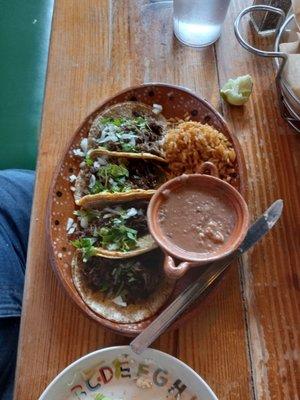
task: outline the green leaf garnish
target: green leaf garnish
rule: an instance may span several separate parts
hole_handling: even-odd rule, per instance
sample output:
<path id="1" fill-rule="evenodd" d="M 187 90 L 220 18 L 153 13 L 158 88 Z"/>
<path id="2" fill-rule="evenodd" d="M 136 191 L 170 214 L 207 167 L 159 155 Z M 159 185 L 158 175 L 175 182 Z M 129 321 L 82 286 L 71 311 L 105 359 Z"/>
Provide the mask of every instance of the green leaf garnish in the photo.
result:
<path id="1" fill-rule="evenodd" d="M 104 125 L 114 125 L 118 127 L 120 127 L 124 122 L 125 124 L 126 120 L 125 118 L 114 118 L 116 119 L 106 117 L 102 117 L 100 121 L 101 124 Z"/>
<path id="2" fill-rule="evenodd" d="M 94 162 L 92 158 L 91 157 L 87 155 L 85 158 L 85 162 L 87 166 L 91 167 L 93 166 L 93 162 Z"/>
<path id="3" fill-rule="evenodd" d="M 129 172 L 125 166 L 124 165 L 110 164 L 110 163 L 106 165 L 99 169 L 98 174 L 101 177 L 109 177 L 114 178 L 127 177 L 129 176 Z"/>
<path id="4" fill-rule="evenodd" d="M 136 151 L 136 147 L 135 146 L 128 143 L 122 143 L 121 146 L 123 151 L 128 152 L 134 152 Z"/>
<path id="5" fill-rule="evenodd" d="M 81 251 L 83 256 L 83 261 L 85 262 L 91 257 L 96 254 L 96 249 L 93 245 L 96 241 L 98 239 L 94 238 L 81 238 L 73 241 L 71 241 L 71 242 L 73 246 Z"/>
<path id="6" fill-rule="evenodd" d="M 125 166 L 121 164 L 122 165 L 112 164 L 110 163 L 101 167 L 97 173 L 99 178 L 91 188 L 88 189 L 91 194 L 96 194 L 104 191 L 108 191 L 112 193 L 118 192 L 122 192 L 126 191 L 130 189 L 130 182 L 125 179 L 129 177 L 129 172 Z"/>
<path id="7" fill-rule="evenodd" d="M 137 230 L 128 227 L 123 224 L 119 224 L 119 222 L 110 227 L 102 227 L 98 232 L 101 239 L 101 244 L 102 246 L 111 250 L 117 250 L 125 252 L 131 250 L 135 248 L 137 244 Z"/>
<path id="8" fill-rule="evenodd" d="M 89 223 L 98 217 L 100 213 L 99 210 L 91 209 L 82 209 L 80 210 L 76 210 L 72 213 L 75 215 L 79 217 L 80 218 L 87 218 Z"/>
<path id="9" fill-rule="evenodd" d="M 105 188 L 104 187 L 99 181 L 96 181 L 94 185 L 90 188 L 89 189 L 90 193 L 92 194 L 96 194 L 101 192 L 104 191 Z"/>

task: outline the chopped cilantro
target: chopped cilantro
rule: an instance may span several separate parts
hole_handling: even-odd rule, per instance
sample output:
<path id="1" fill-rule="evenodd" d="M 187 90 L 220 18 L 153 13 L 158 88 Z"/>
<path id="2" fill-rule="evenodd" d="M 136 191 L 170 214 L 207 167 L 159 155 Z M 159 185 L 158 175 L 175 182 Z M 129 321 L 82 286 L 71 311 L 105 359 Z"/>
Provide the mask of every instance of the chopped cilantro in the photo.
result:
<path id="1" fill-rule="evenodd" d="M 104 191 L 108 191 L 112 193 L 128 191 L 130 188 L 130 182 L 125 178 L 129 178 L 129 172 L 125 166 L 121 164 L 122 165 L 112 164 L 110 163 L 101 167 L 97 173 L 99 178 L 91 188 L 88 189 L 91 194 L 96 194 Z"/>
<path id="2" fill-rule="evenodd" d="M 122 150 L 128 152 L 134 152 L 136 151 L 136 147 L 134 145 L 127 143 L 121 143 Z"/>
<path id="3" fill-rule="evenodd" d="M 147 122 L 147 120 L 145 118 L 141 117 L 136 117 L 134 121 L 134 122 L 140 130 L 141 129 L 145 129 L 149 128 Z"/>
<path id="4" fill-rule="evenodd" d="M 125 118 L 115 118 L 115 119 L 107 117 L 102 117 L 100 121 L 101 124 L 104 125 L 114 125 L 118 127 L 120 127 L 124 122 L 125 124 L 126 120 Z"/>
<path id="5" fill-rule="evenodd" d="M 96 194 L 102 192 L 104 190 L 104 186 L 98 181 L 96 181 L 94 185 L 90 188 L 90 193 L 92 194 Z"/>
<path id="6" fill-rule="evenodd" d="M 114 222 L 113 226 L 109 227 L 102 227 L 98 232 L 101 239 L 101 243 L 103 247 L 110 249 L 108 250 L 113 250 L 128 251 L 136 247 L 137 241 L 137 230 L 128 227 L 121 223 L 118 220 Z"/>
<path id="7" fill-rule="evenodd" d="M 85 162 L 87 166 L 92 167 L 93 165 L 93 161 L 91 157 L 87 155 L 85 158 Z"/>
<path id="8" fill-rule="evenodd" d="M 115 150 L 116 148 L 116 143 L 119 146 L 118 151 L 122 151 L 133 152 L 138 151 L 136 143 L 136 138 L 138 137 L 149 136 L 151 132 L 151 128 L 149 127 L 147 119 L 141 116 L 131 118 L 123 118 L 125 117 L 116 118 L 102 117 L 100 120 L 100 124 L 99 128 L 101 132 L 101 135 L 99 139 L 99 143 L 104 147 L 110 150 L 111 148 Z M 113 128 L 113 129 L 106 130 L 106 128 Z"/>
<path id="9" fill-rule="evenodd" d="M 125 166 L 121 164 L 122 165 L 112 164 L 110 163 L 106 165 L 99 169 L 98 174 L 101 177 L 106 177 L 104 178 L 110 177 L 114 178 L 127 177 L 129 176 L 129 172 Z"/>
<path id="10" fill-rule="evenodd" d="M 88 222 L 90 222 L 97 218 L 99 218 L 98 217 L 100 213 L 98 210 L 92 209 L 80 209 L 82 210 L 77 210 L 72 213 L 80 218 L 87 218 Z"/>
<path id="11" fill-rule="evenodd" d="M 81 239 L 77 239 L 71 242 L 74 247 L 82 251 L 83 259 L 84 263 L 85 262 L 96 253 L 96 248 L 92 245 L 95 243 L 97 239 L 93 238 L 79 238 Z"/>

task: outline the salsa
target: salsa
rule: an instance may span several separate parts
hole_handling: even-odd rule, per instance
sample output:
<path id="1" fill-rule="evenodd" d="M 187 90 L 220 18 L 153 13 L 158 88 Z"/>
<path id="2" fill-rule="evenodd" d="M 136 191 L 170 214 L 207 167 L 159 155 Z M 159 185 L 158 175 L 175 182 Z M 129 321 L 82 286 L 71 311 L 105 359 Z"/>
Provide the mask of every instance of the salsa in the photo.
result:
<path id="1" fill-rule="evenodd" d="M 221 193 L 212 191 L 205 188 L 200 188 L 196 186 L 189 186 L 184 185 L 173 191 L 166 190 L 162 192 L 164 199 L 159 209 L 158 218 L 159 224 L 165 237 L 171 242 L 180 248 L 188 252 L 205 253 L 212 253 L 216 251 L 224 245 L 230 236 L 236 223 L 236 216 L 234 208 L 227 201 L 223 199 Z"/>

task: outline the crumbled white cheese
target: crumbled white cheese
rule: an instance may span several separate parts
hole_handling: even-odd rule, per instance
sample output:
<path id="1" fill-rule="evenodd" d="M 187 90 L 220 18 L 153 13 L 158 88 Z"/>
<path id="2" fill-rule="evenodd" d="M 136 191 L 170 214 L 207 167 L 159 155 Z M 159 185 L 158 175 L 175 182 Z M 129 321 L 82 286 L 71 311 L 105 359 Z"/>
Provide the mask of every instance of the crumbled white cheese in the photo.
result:
<path id="1" fill-rule="evenodd" d="M 137 378 L 136 382 L 136 386 L 139 388 L 144 389 L 148 389 L 152 387 L 152 383 L 149 378 L 142 376 L 141 376 Z"/>
<path id="2" fill-rule="evenodd" d="M 163 109 L 162 105 L 158 104 L 153 104 L 153 108 L 152 109 L 153 113 L 157 114 L 161 113 Z"/>
<path id="3" fill-rule="evenodd" d="M 69 176 L 69 179 L 72 184 L 77 178 L 77 176 L 73 174 L 74 175 Z"/>
<path id="4" fill-rule="evenodd" d="M 71 186 L 70 189 L 71 191 L 75 192 L 75 190 L 76 190 L 74 186 Z"/>
<path id="5" fill-rule="evenodd" d="M 120 295 L 115 298 L 113 299 L 112 300 L 113 303 L 122 307 L 127 307 L 127 303 L 123 301 L 122 297 Z"/>

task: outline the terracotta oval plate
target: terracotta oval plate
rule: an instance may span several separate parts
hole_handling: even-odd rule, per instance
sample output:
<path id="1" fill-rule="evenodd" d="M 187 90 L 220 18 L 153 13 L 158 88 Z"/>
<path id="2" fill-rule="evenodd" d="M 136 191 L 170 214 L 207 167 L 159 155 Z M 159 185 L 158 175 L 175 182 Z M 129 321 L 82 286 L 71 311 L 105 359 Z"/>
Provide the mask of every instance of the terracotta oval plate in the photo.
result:
<path id="1" fill-rule="evenodd" d="M 189 115 L 192 120 L 210 124 L 223 133 L 233 143 L 237 156 L 235 168 L 238 173 L 233 185 L 245 196 L 246 171 L 242 151 L 236 138 L 230 131 L 226 123 L 219 113 L 205 101 L 186 89 L 165 84 L 153 83 L 130 88 L 125 90 L 110 98 L 101 105 L 92 113 L 88 116 L 75 133 L 57 169 L 49 194 L 47 212 L 47 232 L 51 265 L 63 286 L 72 299 L 86 315 L 113 331 L 129 336 L 133 336 L 141 332 L 155 317 L 134 324 L 121 324 L 110 321 L 94 313 L 84 302 L 78 293 L 73 283 L 71 273 L 71 262 L 75 248 L 69 244 L 66 229 L 67 219 L 71 217 L 75 208 L 73 193 L 70 189 L 69 175 L 77 174 L 79 170 L 80 159 L 73 155 L 73 149 L 79 147 L 81 139 L 87 136 L 92 123 L 96 116 L 105 109 L 116 103 L 127 101 L 139 101 L 150 105 L 159 104 L 163 106 L 163 115 L 167 118 L 185 118 Z M 195 272 L 191 270 L 192 274 L 188 274 L 177 283 L 173 293 L 166 306 L 195 279 Z M 177 327 L 197 312 L 203 302 L 200 298 L 184 315 L 174 323 L 172 327 Z"/>

